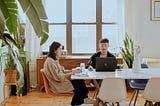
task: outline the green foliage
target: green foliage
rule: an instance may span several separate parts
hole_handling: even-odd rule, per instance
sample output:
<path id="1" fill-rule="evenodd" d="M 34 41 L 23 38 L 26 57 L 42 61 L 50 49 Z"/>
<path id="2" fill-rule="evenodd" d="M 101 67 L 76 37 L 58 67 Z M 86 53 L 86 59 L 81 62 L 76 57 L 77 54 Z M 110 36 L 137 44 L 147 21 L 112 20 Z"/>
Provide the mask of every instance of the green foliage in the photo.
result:
<path id="1" fill-rule="evenodd" d="M 16 35 L 17 34 L 17 30 L 18 18 L 18 8 L 15 0 L 1 0 L 0 4 L 0 8 L 3 15 L 5 19 L 6 23 L 6 25 L 10 33 L 11 34 Z"/>
<path id="2" fill-rule="evenodd" d="M 45 20 L 47 20 L 47 16 L 46 16 L 44 7 L 42 1 L 43 0 L 31 0 L 33 1 L 29 0 L 18 0 L 21 5 L 21 6 L 23 10 L 26 14 L 30 21 L 35 31 L 39 38 L 40 36 L 41 38 L 41 45 L 46 42 L 47 39 L 45 38 L 48 38 L 48 22 Z"/>
<path id="3" fill-rule="evenodd" d="M 3 35 L 3 33 L 5 29 L 5 25 L 4 18 L 0 10 L 0 39 Z"/>
<path id="4" fill-rule="evenodd" d="M 10 47 L 7 52 L 5 54 L 5 69 L 11 69 L 11 70 L 16 68 L 16 65 L 14 61 L 12 49 L 11 51 Z"/>
<path id="5" fill-rule="evenodd" d="M 133 63 L 134 59 L 134 53 L 133 40 L 129 37 L 127 33 L 126 33 L 124 41 L 124 48 L 121 48 L 121 52 L 120 52 L 122 56 L 128 67 L 128 68 L 132 68 Z"/>
<path id="6" fill-rule="evenodd" d="M 3 46 L 6 45 L 12 46 L 10 45 L 14 44 L 17 48 L 21 48 L 20 47 L 17 43 L 15 39 L 8 33 L 4 33 L 2 37 L 2 39 L 3 43 L 4 41 Z"/>
<path id="7" fill-rule="evenodd" d="M 45 43 L 48 38 L 48 25 L 49 25 L 47 21 L 46 22 L 47 18 L 45 11 L 42 1 L 43 0 L 1 0 L 0 3 L 0 10 L 2 13 L 2 17 L 3 15 L 6 23 L 3 22 L 3 24 L 5 24 L 8 29 L 9 33 L 14 36 L 14 40 L 15 39 L 17 38 L 18 26 L 18 7 L 17 2 L 19 2 L 23 10 L 26 14 L 32 25 L 34 30 L 39 38 L 40 36 L 41 38 L 41 45 Z M 1 26 L 1 21 L 0 23 L 0 28 Z M 17 44 L 19 43 L 17 42 L 16 42 Z"/>

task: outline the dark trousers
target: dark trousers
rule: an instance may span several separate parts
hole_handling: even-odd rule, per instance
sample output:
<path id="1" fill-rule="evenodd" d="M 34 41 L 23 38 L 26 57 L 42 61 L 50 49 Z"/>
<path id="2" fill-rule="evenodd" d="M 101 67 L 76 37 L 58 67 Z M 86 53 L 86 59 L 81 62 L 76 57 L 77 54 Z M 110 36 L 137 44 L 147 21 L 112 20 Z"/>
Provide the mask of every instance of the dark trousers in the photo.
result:
<path id="1" fill-rule="evenodd" d="M 72 106 L 76 105 L 80 105 L 84 103 L 84 98 L 87 98 L 88 96 L 88 90 L 85 84 L 84 80 L 71 80 L 71 82 L 74 88 L 73 93 L 74 91 L 74 95 L 72 99 L 71 104 Z"/>

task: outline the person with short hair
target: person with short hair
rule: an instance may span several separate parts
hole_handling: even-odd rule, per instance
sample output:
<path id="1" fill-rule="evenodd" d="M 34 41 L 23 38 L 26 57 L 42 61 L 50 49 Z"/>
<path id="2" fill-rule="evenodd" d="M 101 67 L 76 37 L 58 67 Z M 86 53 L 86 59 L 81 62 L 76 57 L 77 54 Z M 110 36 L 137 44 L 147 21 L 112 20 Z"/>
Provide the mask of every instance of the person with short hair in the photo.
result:
<path id="1" fill-rule="evenodd" d="M 96 57 L 115 57 L 113 54 L 108 51 L 109 45 L 109 40 L 106 38 L 104 38 L 100 40 L 99 43 L 99 48 L 100 50 L 92 55 L 86 66 L 86 69 L 87 67 L 90 71 L 91 70 L 95 69 L 96 59 Z"/>

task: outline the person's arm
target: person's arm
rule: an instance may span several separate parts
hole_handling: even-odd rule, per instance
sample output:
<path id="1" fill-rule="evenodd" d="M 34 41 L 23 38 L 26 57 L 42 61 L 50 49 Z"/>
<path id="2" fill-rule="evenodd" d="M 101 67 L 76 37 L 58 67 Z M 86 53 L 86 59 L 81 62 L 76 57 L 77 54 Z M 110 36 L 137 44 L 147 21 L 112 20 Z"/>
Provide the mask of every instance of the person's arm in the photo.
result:
<path id="1" fill-rule="evenodd" d="M 69 73 L 73 71 L 71 70 L 64 70 L 65 75 L 67 73 Z"/>
<path id="2" fill-rule="evenodd" d="M 89 60 L 86 66 L 86 68 L 90 68 L 88 67 L 92 66 L 94 59 L 94 55 L 92 55 Z"/>
<path id="3" fill-rule="evenodd" d="M 69 81 L 71 79 L 71 75 L 72 75 L 76 73 L 80 73 L 80 71 L 76 70 L 66 70 L 69 72 L 65 74 L 65 76 Z"/>
<path id="4" fill-rule="evenodd" d="M 64 70 L 65 74 L 70 73 L 75 74 L 76 73 L 80 73 L 80 70 L 74 69 L 70 70 Z"/>

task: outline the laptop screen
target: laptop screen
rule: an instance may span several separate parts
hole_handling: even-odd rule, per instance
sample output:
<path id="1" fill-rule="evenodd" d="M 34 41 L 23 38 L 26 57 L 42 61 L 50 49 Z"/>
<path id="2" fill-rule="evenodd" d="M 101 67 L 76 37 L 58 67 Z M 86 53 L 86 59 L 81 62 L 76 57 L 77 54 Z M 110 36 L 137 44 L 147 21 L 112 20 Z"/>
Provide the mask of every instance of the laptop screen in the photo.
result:
<path id="1" fill-rule="evenodd" d="M 96 57 L 96 67 L 95 67 L 97 72 L 104 72 L 102 71 L 106 72 L 110 72 L 115 71 L 115 70 L 117 67 L 117 61 L 115 57 L 105 57 L 107 58 Z"/>

